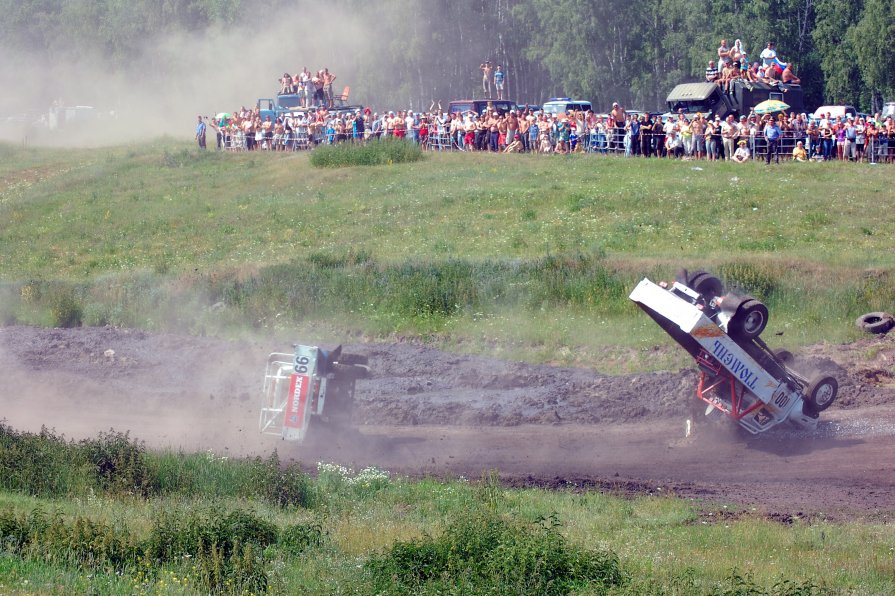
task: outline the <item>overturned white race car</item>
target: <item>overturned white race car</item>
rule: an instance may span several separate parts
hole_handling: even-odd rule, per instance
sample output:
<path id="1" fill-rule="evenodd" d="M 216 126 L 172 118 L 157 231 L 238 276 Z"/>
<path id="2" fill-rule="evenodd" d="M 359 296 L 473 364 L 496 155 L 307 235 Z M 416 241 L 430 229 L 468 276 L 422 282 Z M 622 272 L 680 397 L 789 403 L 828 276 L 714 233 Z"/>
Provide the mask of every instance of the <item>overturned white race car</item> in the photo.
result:
<path id="1" fill-rule="evenodd" d="M 262 402 L 259 425 L 261 433 L 278 436 L 285 440 L 302 442 L 306 437 L 312 419 L 316 420 L 315 424 L 329 425 L 335 431 L 351 428 L 354 405 L 355 381 L 371 376 L 366 356 L 342 353 L 341 345 L 330 351 L 314 346 L 295 344 L 293 353 L 271 353 L 267 362 L 262 392 Z"/>
<path id="2" fill-rule="evenodd" d="M 834 377 L 820 374 L 808 379 L 791 368 L 794 357 L 787 351 L 772 351 L 759 337 L 769 321 L 766 306 L 752 297 L 723 292 L 722 281 L 708 273 L 699 271 L 692 274 L 682 271 L 676 282 L 656 284 L 645 278 L 628 296 L 693 356 L 700 370 L 697 397 L 711 406 L 738 421 L 740 425 L 753 434 L 761 433 L 785 421 L 803 428 L 815 428 L 820 413 L 832 404 L 838 394 L 838 383 Z"/>

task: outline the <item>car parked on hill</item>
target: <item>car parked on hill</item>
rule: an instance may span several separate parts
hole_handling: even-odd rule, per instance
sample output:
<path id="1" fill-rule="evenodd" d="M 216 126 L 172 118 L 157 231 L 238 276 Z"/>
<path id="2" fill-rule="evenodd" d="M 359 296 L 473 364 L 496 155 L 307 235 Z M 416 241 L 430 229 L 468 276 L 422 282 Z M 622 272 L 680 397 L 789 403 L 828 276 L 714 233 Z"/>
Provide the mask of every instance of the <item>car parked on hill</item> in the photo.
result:
<path id="1" fill-rule="evenodd" d="M 449 102 L 449 113 L 459 113 L 464 114 L 470 112 L 480 115 L 487 111 L 497 111 L 500 116 L 511 110 L 516 110 L 516 102 L 509 100 L 473 99 L 466 99 L 464 100 L 457 100 Z"/>
<path id="2" fill-rule="evenodd" d="M 556 115 L 562 113 L 566 114 L 572 111 L 587 111 L 592 110 L 592 105 L 590 101 L 582 100 L 573 100 L 570 98 L 565 97 L 563 98 L 551 98 L 543 104 L 542 109 L 545 114 Z"/>

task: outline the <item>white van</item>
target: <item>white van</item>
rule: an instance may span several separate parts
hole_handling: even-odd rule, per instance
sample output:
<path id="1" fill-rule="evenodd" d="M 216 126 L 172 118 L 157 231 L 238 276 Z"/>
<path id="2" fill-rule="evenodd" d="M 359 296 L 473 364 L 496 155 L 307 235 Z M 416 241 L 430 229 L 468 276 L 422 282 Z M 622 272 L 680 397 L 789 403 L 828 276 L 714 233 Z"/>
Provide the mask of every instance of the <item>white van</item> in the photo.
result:
<path id="1" fill-rule="evenodd" d="M 843 105 L 832 105 L 828 106 L 821 106 L 813 113 L 813 118 L 817 120 L 823 119 L 828 112 L 832 118 L 851 116 L 856 116 L 857 111 L 853 106 Z"/>
<path id="2" fill-rule="evenodd" d="M 571 111 L 587 111 L 592 109 L 592 105 L 590 101 L 582 100 L 573 100 L 570 98 L 551 98 L 543 104 L 543 112 L 546 114 L 556 115 L 562 113 L 567 114 Z"/>
<path id="3" fill-rule="evenodd" d="M 895 119 L 895 101 L 891 101 L 885 103 L 881 112 L 881 118 L 884 119 L 888 117 Z"/>

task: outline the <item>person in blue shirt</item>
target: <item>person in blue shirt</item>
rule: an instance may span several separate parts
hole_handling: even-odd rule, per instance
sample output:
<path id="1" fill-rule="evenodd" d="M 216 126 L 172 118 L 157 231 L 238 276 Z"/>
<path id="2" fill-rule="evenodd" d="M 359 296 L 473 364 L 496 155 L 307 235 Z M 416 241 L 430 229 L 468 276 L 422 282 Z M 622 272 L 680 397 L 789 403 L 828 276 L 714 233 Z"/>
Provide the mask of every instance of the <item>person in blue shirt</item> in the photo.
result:
<path id="1" fill-rule="evenodd" d="M 767 142 L 766 164 L 770 164 L 772 153 L 775 157 L 776 163 L 779 163 L 779 146 L 780 138 L 782 133 L 776 120 L 771 117 L 763 130 L 764 137 Z"/>
<path id="2" fill-rule="evenodd" d="M 498 100 L 504 99 L 503 94 L 505 78 L 505 74 L 502 69 L 502 65 L 498 64 L 494 73 L 494 82 Z"/>
<path id="3" fill-rule="evenodd" d="M 195 137 L 198 143 L 200 149 L 206 149 L 206 135 L 207 127 L 201 115 L 198 116 L 198 121 L 195 132 Z"/>

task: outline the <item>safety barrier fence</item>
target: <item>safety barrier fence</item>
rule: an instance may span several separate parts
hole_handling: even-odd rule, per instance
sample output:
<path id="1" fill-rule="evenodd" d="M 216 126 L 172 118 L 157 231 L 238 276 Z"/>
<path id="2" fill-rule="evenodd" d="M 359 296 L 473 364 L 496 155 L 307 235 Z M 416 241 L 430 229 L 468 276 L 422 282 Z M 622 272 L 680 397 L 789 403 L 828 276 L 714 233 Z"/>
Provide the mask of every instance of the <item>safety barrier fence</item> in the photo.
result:
<path id="1" fill-rule="evenodd" d="M 460 130 L 453 133 L 435 131 L 421 137 L 418 130 L 367 130 L 360 132 L 353 130 L 340 131 L 330 128 L 299 126 L 282 133 L 266 132 L 242 132 L 222 131 L 218 136 L 218 148 L 227 151 L 303 151 L 322 144 L 328 145 L 346 142 L 364 142 L 378 138 L 399 137 L 418 143 L 425 149 L 431 151 L 495 151 L 504 145 L 498 145 L 499 134 L 488 131 L 478 131 L 471 133 Z M 745 140 L 752 159 L 767 159 L 769 144 L 762 135 L 741 136 L 728 143 L 718 136 L 694 135 L 683 137 L 679 146 L 669 151 L 666 147 L 666 134 L 645 134 L 634 137 L 619 129 L 599 129 L 580 136 L 572 135 L 562 144 L 554 131 L 537 135 L 521 134 L 522 151 L 536 153 L 554 152 L 561 146 L 567 151 L 596 154 L 620 154 L 628 156 L 648 155 L 666 157 L 671 153 L 673 157 L 707 158 L 709 154 L 718 159 L 725 159 Z M 885 134 L 874 138 L 865 138 L 863 142 L 813 138 L 785 132 L 779 139 L 776 153 L 771 158 L 790 159 L 797 144 L 801 140 L 809 158 L 820 159 L 862 159 L 873 162 L 892 160 L 895 149 L 895 138 L 890 142 Z"/>

